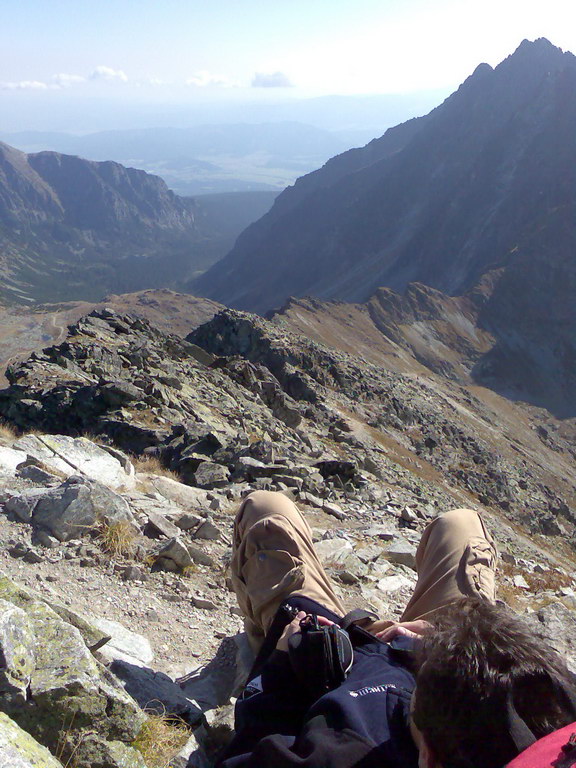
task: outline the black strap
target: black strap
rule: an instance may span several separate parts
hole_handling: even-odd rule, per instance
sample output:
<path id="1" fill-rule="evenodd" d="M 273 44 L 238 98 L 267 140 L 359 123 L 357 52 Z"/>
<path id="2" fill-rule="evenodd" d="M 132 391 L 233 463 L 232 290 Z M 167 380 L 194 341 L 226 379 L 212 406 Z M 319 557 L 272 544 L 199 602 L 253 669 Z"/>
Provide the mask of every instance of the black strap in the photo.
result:
<path id="1" fill-rule="evenodd" d="M 378 615 L 373 612 L 363 609 L 354 609 L 348 613 L 338 622 L 340 627 L 345 630 L 349 630 L 350 626 L 360 621 L 367 619 L 374 621 L 379 619 Z"/>
<path id="2" fill-rule="evenodd" d="M 513 694 L 509 693 L 507 699 L 506 706 L 508 721 L 508 727 L 510 736 L 518 751 L 522 752 L 538 740 L 526 723 L 520 716 L 516 710 L 513 701 Z"/>

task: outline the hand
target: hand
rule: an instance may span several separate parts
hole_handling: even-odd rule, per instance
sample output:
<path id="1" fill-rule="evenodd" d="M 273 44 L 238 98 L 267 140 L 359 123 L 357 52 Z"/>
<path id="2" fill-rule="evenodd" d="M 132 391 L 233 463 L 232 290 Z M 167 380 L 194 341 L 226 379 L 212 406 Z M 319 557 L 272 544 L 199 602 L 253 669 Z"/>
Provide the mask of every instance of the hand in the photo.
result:
<path id="1" fill-rule="evenodd" d="M 417 621 L 395 623 L 374 635 L 384 642 L 389 642 L 396 637 L 401 636 L 408 637 L 414 639 L 419 639 L 433 628 L 431 624 L 424 620 L 415 620 Z"/>
<path id="2" fill-rule="evenodd" d="M 286 626 L 276 646 L 276 650 L 284 651 L 288 651 L 288 639 L 294 634 L 300 631 L 300 621 L 305 618 L 307 614 L 303 611 L 299 611 L 295 618 Z M 317 616 L 318 622 L 321 626 L 328 626 L 334 623 L 330 620 L 322 616 Z"/>

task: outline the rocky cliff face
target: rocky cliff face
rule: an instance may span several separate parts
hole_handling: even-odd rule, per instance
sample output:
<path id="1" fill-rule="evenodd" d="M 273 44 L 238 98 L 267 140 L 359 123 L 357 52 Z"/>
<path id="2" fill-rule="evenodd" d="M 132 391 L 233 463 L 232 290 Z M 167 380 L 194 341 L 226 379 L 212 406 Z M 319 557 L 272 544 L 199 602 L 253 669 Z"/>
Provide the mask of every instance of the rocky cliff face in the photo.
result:
<path id="1" fill-rule="evenodd" d="M 170 285 L 181 279 L 187 279 L 203 266 L 206 255 L 199 244 L 203 237 L 195 221 L 195 204 L 175 196 L 160 178 L 110 162 L 97 163 L 51 152 L 27 155 L 0 143 L 0 272 L 2 276 L 0 299 L 9 302 L 38 300 L 99 299 L 107 292 Z"/>
<path id="2" fill-rule="evenodd" d="M 549 383 L 558 380 L 548 405 L 565 414 L 576 410 L 574 368 L 576 330 L 574 220 L 576 212 L 576 58 L 542 39 L 524 43 L 495 69 L 482 64 L 451 97 L 429 115 L 394 129 L 362 150 L 343 155 L 280 195 L 270 213 L 247 230 L 227 257 L 198 280 L 197 289 L 229 305 L 260 312 L 282 304 L 289 295 L 364 301 L 381 285 L 401 292 L 415 280 L 454 296 L 471 291 L 481 307 L 477 325 L 497 338 L 494 354 L 475 371 L 479 379 L 538 403 L 546 403 Z"/>

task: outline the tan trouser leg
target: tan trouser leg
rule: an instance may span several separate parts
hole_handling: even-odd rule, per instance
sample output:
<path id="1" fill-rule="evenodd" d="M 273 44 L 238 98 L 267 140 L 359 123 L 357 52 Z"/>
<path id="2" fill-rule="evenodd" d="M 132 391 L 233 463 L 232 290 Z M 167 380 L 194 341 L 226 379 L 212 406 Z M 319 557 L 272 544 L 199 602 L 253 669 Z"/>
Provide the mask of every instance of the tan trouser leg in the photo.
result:
<path id="1" fill-rule="evenodd" d="M 414 592 L 400 620 L 409 621 L 430 617 L 438 609 L 466 596 L 479 596 L 491 602 L 495 602 L 495 573 L 498 555 L 494 542 L 477 512 L 466 509 L 456 509 L 440 515 L 424 531 L 416 555 L 418 579 Z M 370 632 L 377 632 L 391 625 L 391 621 L 377 621 L 370 628 Z"/>
<path id="2" fill-rule="evenodd" d="M 255 491 L 244 500 L 236 516 L 231 567 L 231 577 L 240 607 L 244 614 L 246 631 L 254 650 L 258 649 L 280 604 L 291 595 L 303 595 L 316 601 L 337 614 L 344 615 L 345 609 L 337 596 L 314 550 L 310 528 L 296 506 L 284 494 L 265 491 Z"/>

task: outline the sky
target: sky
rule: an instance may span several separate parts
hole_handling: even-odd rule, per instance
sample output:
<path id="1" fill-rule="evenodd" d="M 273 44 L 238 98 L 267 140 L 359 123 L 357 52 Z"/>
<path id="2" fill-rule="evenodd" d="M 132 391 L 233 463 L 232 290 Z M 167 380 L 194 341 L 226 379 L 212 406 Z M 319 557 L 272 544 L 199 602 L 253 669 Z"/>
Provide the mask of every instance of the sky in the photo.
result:
<path id="1" fill-rule="evenodd" d="M 427 91 L 450 92 L 483 61 L 495 66 L 525 39 L 544 37 L 565 50 L 576 52 L 576 0 L 369 0 L 0 0 L 0 129 L 22 109 L 24 123 L 33 123 L 36 104 L 40 123 L 42 111 L 85 104 L 90 100 L 103 103 L 192 105 L 196 103 L 287 100 L 334 94 L 402 94 Z"/>

